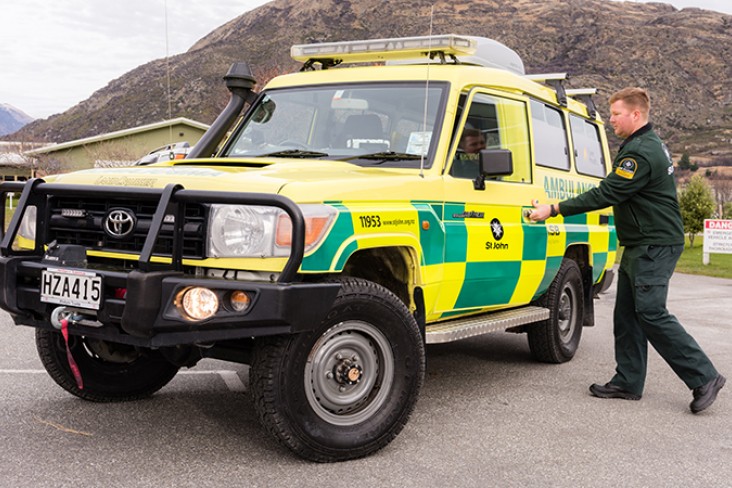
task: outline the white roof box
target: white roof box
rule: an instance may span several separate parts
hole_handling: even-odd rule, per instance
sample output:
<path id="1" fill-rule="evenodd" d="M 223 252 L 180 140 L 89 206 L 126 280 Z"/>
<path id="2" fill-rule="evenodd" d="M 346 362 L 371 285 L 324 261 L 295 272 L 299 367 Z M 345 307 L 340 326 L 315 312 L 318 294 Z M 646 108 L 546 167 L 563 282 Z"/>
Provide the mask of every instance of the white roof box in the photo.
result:
<path id="1" fill-rule="evenodd" d="M 520 75 L 525 75 L 525 71 L 523 62 L 519 55 L 515 51 L 503 44 L 495 40 L 489 38 L 473 36 L 460 36 L 474 42 L 475 48 L 474 53 L 467 55 L 457 55 L 456 57 L 460 64 L 467 64 L 507 70 Z M 415 57 L 416 58 L 405 60 L 390 60 L 385 64 L 414 64 L 437 63 L 442 61 L 436 57 L 432 59 Z"/>

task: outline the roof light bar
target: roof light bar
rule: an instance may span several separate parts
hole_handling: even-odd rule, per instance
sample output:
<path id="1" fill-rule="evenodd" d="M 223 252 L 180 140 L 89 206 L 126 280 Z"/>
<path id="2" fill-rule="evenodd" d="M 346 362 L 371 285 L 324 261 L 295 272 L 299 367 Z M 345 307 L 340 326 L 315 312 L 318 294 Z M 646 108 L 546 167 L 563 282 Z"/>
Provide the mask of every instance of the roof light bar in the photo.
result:
<path id="1" fill-rule="evenodd" d="M 449 35 L 411 37 L 308 44 L 291 46 L 291 56 L 294 60 L 304 62 L 311 60 L 336 60 L 348 63 L 383 61 L 395 59 L 411 59 L 422 56 L 427 56 L 431 53 L 442 52 L 448 55 L 471 55 L 475 53 L 477 44 L 474 39 L 465 36 Z"/>

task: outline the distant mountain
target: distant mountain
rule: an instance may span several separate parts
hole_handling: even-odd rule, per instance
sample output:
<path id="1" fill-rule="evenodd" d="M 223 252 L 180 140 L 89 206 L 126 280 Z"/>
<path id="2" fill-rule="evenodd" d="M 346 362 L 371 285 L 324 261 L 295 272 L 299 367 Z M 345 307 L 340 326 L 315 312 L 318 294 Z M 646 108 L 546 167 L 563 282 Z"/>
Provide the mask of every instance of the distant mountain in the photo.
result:
<path id="1" fill-rule="evenodd" d="M 34 120 L 34 119 L 20 110 L 12 106 L 12 105 L 0 103 L 0 136 L 13 133 L 17 131 Z"/>
<path id="2" fill-rule="evenodd" d="M 451 33 L 491 37 L 509 46 L 521 55 L 529 73 L 567 71 L 570 75 L 569 87 L 597 87 L 602 91 L 597 100 L 601 115 L 607 119 L 607 96 L 619 88 L 632 85 L 647 87 L 652 93 L 654 122 L 675 153 L 686 151 L 692 154 L 732 154 L 732 16 L 693 8 L 680 10 L 663 3 L 612 2 L 603 0 L 405 0 L 394 2 L 378 0 L 275 0 L 230 21 L 196 43 L 188 52 L 170 58 L 173 116 L 184 116 L 210 124 L 229 99 L 221 79 L 232 62 L 243 60 L 251 62 L 260 87 L 273 75 L 298 69 L 298 65 L 289 58 L 289 47 L 295 43 L 423 35 L 428 34 L 431 22 L 434 34 Z M 116 79 L 67 112 L 27 125 L 17 136 L 31 140 L 64 141 L 167 119 L 166 64 L 162 59 L 145 64 Z"/>

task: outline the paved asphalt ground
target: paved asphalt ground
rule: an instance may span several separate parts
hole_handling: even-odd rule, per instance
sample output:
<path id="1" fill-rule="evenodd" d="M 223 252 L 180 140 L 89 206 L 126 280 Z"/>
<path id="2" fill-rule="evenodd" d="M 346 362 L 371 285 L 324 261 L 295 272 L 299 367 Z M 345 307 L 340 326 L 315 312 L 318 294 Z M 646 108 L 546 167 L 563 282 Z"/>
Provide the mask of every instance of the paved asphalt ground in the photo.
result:
<path id="1" fill-rule="evenodd" d="M 35 353 L 32 328 L 12 326 L 8 316 L 0 313 L 0 483 L 4 487 L 350 487 L 732 487 L 732 382 L 722 391 L 716 404 L 698 416 L 687 410 L 692 395 L 653 351 L 651 355 L 647 385 L 643 401 L 601 400 L 588 395 L 588 384 L 608 381 L 613 371 L 611 312 L 614 298 L 614 287 L 596 303 L 597 326 L 585 329 L 580 350 L 572 362 L 560 366 L 532 362 L 524 335 L 496 334 L 428 348 L 426 381 L 414 415 L 397 439 L 380 452 L 365 459 L 336 464 L 314 464 L 300 460 L 270 438 L 259 425 L 247 393 L 247 367 L 211 360 L 183 372 L 151 399 L 133 403 L 98 405 L 65 394 L 43 371 Z M 672 281 L 670 307 L 724 373 L 732 381 L 732 281 L 677 274 Z"/>

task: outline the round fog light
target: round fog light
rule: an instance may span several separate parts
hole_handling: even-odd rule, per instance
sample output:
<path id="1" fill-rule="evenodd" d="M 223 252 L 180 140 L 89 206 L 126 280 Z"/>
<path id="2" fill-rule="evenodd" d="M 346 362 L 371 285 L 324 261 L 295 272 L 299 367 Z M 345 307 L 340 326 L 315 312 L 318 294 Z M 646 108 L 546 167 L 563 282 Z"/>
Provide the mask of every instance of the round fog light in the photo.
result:
<path id="1" fill-rule="evenodd" d="M 248 308 L 251 302 L 249 295 L 245 291 L 236 290 L 231 293 L 230 298 L 230 304 L 233 311 L 238 312 L 242 312 Z"/>
<path id="2" fill-rule="evenodd" d="M 204 320 L 213 316 L 217 311 L 219 307 L 219 300 L 215 293 L 209 289 L 201 287 L 194 287 L 184 290 L 178 303 L 178 307 L 185 316 L 194 320 Z"/>

